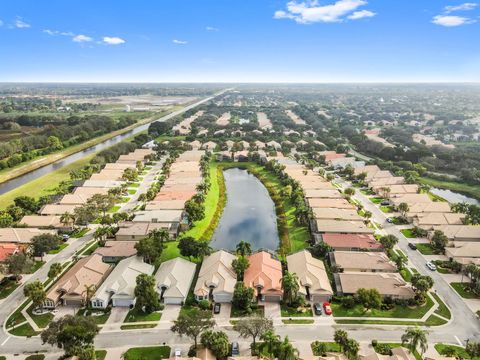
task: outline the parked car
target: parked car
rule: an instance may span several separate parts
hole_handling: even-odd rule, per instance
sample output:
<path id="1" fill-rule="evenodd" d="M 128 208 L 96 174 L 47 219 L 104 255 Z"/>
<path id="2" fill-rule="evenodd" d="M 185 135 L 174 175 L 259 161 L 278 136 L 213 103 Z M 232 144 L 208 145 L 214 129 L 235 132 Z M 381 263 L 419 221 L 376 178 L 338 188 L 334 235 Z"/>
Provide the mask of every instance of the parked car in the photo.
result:
<path id="1" fill-rule="evenodd" d="M 387 218 L 386 222 L 387 221 L 389 223 L 393 223 L 393 219 L 391 218 Z"/>
<path id="2" fill-rule="evenodd" d="M 383 206 L 389 206 L 390 204 L 390 202 L 388 201 L 382 201 L 381 204 Z"/>
<path id="3" fill-rule="evenodd" d="M 219 314 L 221 310 L 221 303 L 215 303 L 214 308 L 214 314 Z"/>
<path id="4" fill-rule="evenodd" d="M 177 347 L 174 351 L 174 356 L 177 357 L 181 357 L 181 350 L 178 348 Z"/>
<path id="5" fill-rule="evenodd" d="M 68 241 L 70 237 L 68 234 L 63 234 L 62 239 L 64 241 Z"/>
<path id="6" fill-rule="evenodd" d="M 408 247 L 413 250 L 417 250 L 417 246 L 413 243 L 408 243 Z"/>
<path id="7" fill-rule="evenodd" d="M 323 313 L 322 305 L 319 303 L 314 303 L 313 306 L 314 311 L 315 315 L 322 315 Z"/>
<path id="8" fill-rule="evenodd" d="M 431 270 L 431 271 L 435 271 L 437 270 L 436 265 L 429 261 L 429 262 L 426 263 L 427 268 Z"/>
<path id="9" fill-rule="evenodd" d="M 324 302 L 323 305 L 324 311 L 326 315 L 332 315 L 332 311 L 331 306 L 329 302 Z"/>
<path id="10" fill-rule="evenodd" d="M 238 342 L 232 342 L 231 347 L 231 356 L 238 356 L 239 354 L 239 346 Z"/>

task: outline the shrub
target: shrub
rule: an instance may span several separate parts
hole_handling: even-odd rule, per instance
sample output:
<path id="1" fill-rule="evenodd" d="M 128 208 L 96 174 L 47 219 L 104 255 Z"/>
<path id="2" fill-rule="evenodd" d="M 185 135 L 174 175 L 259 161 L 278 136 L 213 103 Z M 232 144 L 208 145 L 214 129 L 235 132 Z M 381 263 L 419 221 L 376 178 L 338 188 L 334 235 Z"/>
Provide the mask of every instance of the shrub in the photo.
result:
<path id="1" fill-rule="evenodd" d="M 379 342 L 375 339 L 374 338 L 371 342 L 371 345 L 374 347 L 376 347 L 378 343 Z"/>
<path id="2" fill-rule="evenodd" d="M 355 305 L 355 301 L 354 297 L 350 296 L 346 296 L 341 299 L 341 303 L 344 308 L 349 309 L 353 308 Z"/>
<path id="3" fill-rule="evenodd" d="M 200 308 L 200 309 L 205 310 L 209 310 L 210 308 L 210 304 L 209 300 L 203 300 L 198 303 L 198 304 Z"/>
<path id="4" fill-rule="evenodd" d="M 375 351 L 380 354 L 383 355 L 390 355 L 392 354 L 391 350 L 391 346 L 387 344 L 382 343 L 378 343 L 375 348 Z"/>

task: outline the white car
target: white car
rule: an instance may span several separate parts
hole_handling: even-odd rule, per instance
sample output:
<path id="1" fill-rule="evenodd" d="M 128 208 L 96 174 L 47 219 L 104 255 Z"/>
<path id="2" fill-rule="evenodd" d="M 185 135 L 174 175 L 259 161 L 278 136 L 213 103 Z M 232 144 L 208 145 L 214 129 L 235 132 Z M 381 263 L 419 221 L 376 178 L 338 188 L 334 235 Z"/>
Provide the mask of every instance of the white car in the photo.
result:
<path id="1" fill-rule="evenodd" d="M 176 348 L 174 352 L 174 356 L 177 357 L 181 357 L 181 350 L 177 348 Z"/>
<path id="2" fill-rule="evenodd" d="M 436 271 L 437 270 L 436 265 L 431 262 L 427 262 L 426 264 L 427 268 L 428 268 L 432 271 Z"/>

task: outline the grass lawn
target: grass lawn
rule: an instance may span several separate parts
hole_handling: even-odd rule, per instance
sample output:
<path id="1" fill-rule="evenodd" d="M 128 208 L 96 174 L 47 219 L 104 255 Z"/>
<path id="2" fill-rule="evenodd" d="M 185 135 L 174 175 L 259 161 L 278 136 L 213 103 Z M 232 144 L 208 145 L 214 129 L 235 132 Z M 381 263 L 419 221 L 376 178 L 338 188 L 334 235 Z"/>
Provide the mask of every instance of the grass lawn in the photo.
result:
<path id="1" fill-rule="evenodd" d="M 105 350 L 97 350 L 95 351 L 96 359 L 97 360 L 104 360 L 107 354 L 107 351 Z"/>
<path id="2" fill-rule="evenodd" d="M 314 322 L 314 320 L 308 319 L 294 319 L 290 320 L 291 319 L 287 320 L 282 320 L 282 323 L 285 324 L 313 324 Z"/>
<path id="3" fill-rule="evenodd" d="M 170 357 L 171 348 L 168 346 L 157 346 L 153 347 L 144 347 L 130 348 L 124 355 L 124 360 L 157 360 L 166 359 Z"/>
<path id="4" fill-rule="evenodd" d="M 178 242 L 176 241 L 170 241 L 172 242 L 167 242 L 165 243 L 165 247 L 162 252 L 162 254 L 160 258 L 160 262 L 164 262 L 171 259 L 178 257 L 180 257 L 180 253 L 178 247 Z"/>
<path id="5" fill-rule="evenodd" d="M 476 299 L 480 298 L 475 294 L 473 293 L 468 289 L 469 285 L 468 283 L 454 282 L 450 283 L 450 284 L 461 297 L 468 299 Z"/>
<path id="6" fill-rule="evenodd" d="M 431 244 L 425 243 L 418 243 L 417 245 L 416 243 L 417 249 L 421 254 L 426 255 L 435 255 L 434 250 Z"/>
<path id="7" fill-rule="evenodd" d="M 108 319 L 111 313 L 111 312 L 107 310 L 103 311 L 99 309 L 91 310 L 85 308 L 81 308 L 77 313 L 78 316 L 83 316 L 83 315 L 87 316 L 91 316 L 91 317 L 95 322 L 98 325 L 105 324 L 105 323 Z M 104 313 L 101 315 L 91 315 L 92 314 L 93 313 Z M 89 315 L 84 315 L 87 314 Z"/>
<path id="8" fill-rule="evenodd" d="M 393 211 L 393 207 L 391 206 L 380 206 L 380 210 L 385 213 L 392 213 Z"/>
<path id="9" fill-rule="evenodd" d="M 75 238 L 80 238 L 84 236 L 89 230 L 89 229 L 85 227 L 86 228 L 78 228 L 70 234 L 70 237 Z"/>
<path id="10" fill-rule="evenodd" d="M 246 312 L 236 308 L 232 305 L 231 310 L 230 317 L 235 318 L 242 317 L 246 317 L 251 316 L 257 314 L 255 315 L 263 316 L 264 314 L 264 307 L 262 306 L 258 306 L 256 309 L 249 313 Z"/>
<path id="11" fill-rule="evenodd" d="M 413 233 L 412 229 L 403 229 L 399 231 L 407 238 L 416 238 L 416 237 Z"/>
<path id="12" fill-rule="evenodd" d="M 434 314 L 432 314 L 426 321 L 424 324 L 426 326 L 438 326 L 446 324 L 448 321 L 443 319 L 439 317 Z"/>
<path id="13" fill-rule="evenodd" d="M 58 247 L 57 249 L 52 250 L 47 253 L 49 254 L 56 254 L 58 253 L 68 246 L 68 243 L 61 243 Z"/>
<path id="14" fill-rule="evenodd" d="M 374 203 L 375 204 L 379 204 L 385 200 L 386 199 L 384 199 L 380 197 L 374 197 L 370 198 L 370 201 Z"/>
<path id="15" fill-rule="evenodd" d="M 69 173 L 73 170 L 82 168 L 84 166 L 92 159 L 94 155 L 90 155 L 78 161 L 31 181 L 8 192 L 0 196 L 0 210 L 4 209 L 13 202 L 14 199 L 19 196 L 31 196 L 34 194 L 36 198 L 46 195 L 51 194 L 52 190 L 62 181 L 70 179 Z"/>
<path id="16" fill-rule="evenodd" d="M 468 359 L 470 358 L 468 354 L 465 349 L 465 348 L 458 346 L 450 345 L 439 343 L 438 343 L 434 345 L 434 346 L 437 352 L 441 355 L 447 356 L 449 353 L 453 353 L 455 357 L 464 359 Z M 478 357 L 475 358 L 478 359 Z"/>
<path id="17" fill-rule="evenodd" d="M 122 325 L 120 326 L 121 330 L 127 330 L 138 329 L 142 329 L 153 328 L 157 326 L 157 324 L 129 324 L 125 325 Z"/>
<path id="18" fill-rule="evenodd" d="M 34 355 L 30 355 L 25 358 L 25 360 L 41 360 L 45 359 L 45 355 L 43 354 L 32 354 Z"/>
<path id="19" fill-rule="evenodd" d="M 392 310 L 385 310 L 373 309 L 365 313 L 363 306 L 359 304 L 350 309 L 345 309 L 340 303 L 331 303 L 333 314 L 336 318 L 347 317 L 362 317 L 367 318 L 369 317 L 409 319 L 418 319 L 424 316 L 429 309 L 433 306 L 433 302 L 428 296 L 426 302 L 423 306 L 417 307 L 400 306 L 396 305 Z"/>
<path id="20" fill-rule="evenodd" d="M 337 343 L 333 342 L 323 342 L 323 344 L 326 344 L 327 350 L 327 352 L 341 352 L 341 348 L 340 347 Z M 314 341 L 311 345 L 312 351 L 315 356 L 319 356 L 321 354 L 317 354 L 315 351 L 315 347 L 314 346 L 315 342 Z"/>
<path id="21" fill-rule="evenodd" d="M 31 305 L 31 307 L 27 309 L 27 312 L 39 328 L 46 328 L 48 325 L 53 319 L 54 315 L 52 313 L 48 312 L 44 314 L 40 315 L 34 315 L 32 312 L 33 309 Z"/>
<path id="22" fill-rule="evenodd" d="M 35 261 L 35 262 L 29 272 L 26 273 L 28 274 L 32 274 L 34 273 L 44 265 L 46 263 L 43 261 Z"/>
<path id="23" fill-rule="evenodd" d="M 136 194 L 137 190 L 133 189 L 128 189 L 128 193 L 131 195 L 132 195 Z"/>
<path id="24" fill-rule="evenodd" d="M 0 284 L 0 299 L 3 299 L 9 296 L 20 284 L 19 282 L 13 281 L 7 278 Z"/>
<path id="25" fill-rule="evenodd" d="M 400 274 L 405 281 L 407 282 L 411 282 L 412 274 L 407 268 L 405 268 L 400 271 Z"/>
<path id="26" fill-rule="evenodd" d="M 27 323 L 24 324 L 13 329 L 9 331 L 11 334 L 17 336 L 30 337 L 38 335 L 40 333 L 35 332 L 33 328 Z"/>
<path id="27" fill-rule="evenodd" d="M 282 305 L 281 308 L 281 316 L 284 317 L 312 317 L 313 315 L 312 310 L 310 306 L 306 307 L 293 308 L 289 307 L 286 305 Z"/>
<path id="28" fill-rule="evenodd" d="M 161 313 L 159 312 L 145 313 L 140 309 L 134 308 L 133 309 L 129 311 L 124 321 L 126 323 L 138 322 L 149 321 L 159 321 L 161 317 Z"/>
<path id="29" fill-rule="evenodd" d="M 111 207 L 108 211 L 110 213 L 115 213 L 119 210 L 121 206 L 119 205 L 115 205 Z"/>

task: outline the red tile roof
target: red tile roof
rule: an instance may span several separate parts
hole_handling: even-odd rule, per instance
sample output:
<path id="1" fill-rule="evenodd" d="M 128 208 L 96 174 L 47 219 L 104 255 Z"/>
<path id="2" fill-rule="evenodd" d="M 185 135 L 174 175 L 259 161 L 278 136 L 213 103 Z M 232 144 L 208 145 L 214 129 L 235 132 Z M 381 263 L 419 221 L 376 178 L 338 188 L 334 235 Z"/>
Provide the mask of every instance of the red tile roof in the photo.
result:
<path id="1" fill-rule="evenodd" d="M 2 262 L 6 260 L 9 256 L 17 252 L 19 249 L 17 245 L 13 243 L 2 243 L 4 244 L 0 244 L 0 262 Z"/>
<path id="2" fill-rule="evenodd" d="M 377 250 L 382 249 L 382 245 L 378 242 L 375 239 L 372 235 L 368 234 L 347 234 L 331 233 L 321 234 L 324 242 L 334 248 L 353 248 L 369 250 Z"/>

